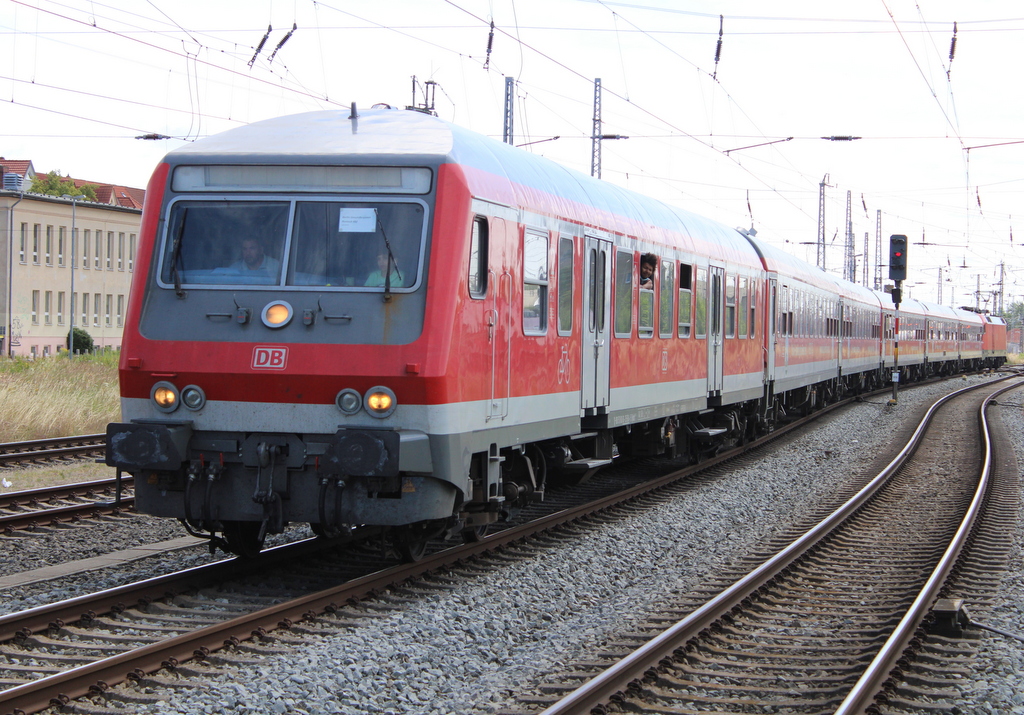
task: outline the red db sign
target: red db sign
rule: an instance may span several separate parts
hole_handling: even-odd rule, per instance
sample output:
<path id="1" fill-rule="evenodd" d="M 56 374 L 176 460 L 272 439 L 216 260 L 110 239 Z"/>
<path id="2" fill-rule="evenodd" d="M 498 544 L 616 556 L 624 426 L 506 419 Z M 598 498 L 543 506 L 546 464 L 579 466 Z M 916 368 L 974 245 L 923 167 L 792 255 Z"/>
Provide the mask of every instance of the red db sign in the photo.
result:
<path id="1" fill-rule="evenodd" d="M 288 351 L 288 347 L 276 346 L 257 346 L 254 348 L 251 367 L 256 370 L 282 370 L 286 367 Z"/>

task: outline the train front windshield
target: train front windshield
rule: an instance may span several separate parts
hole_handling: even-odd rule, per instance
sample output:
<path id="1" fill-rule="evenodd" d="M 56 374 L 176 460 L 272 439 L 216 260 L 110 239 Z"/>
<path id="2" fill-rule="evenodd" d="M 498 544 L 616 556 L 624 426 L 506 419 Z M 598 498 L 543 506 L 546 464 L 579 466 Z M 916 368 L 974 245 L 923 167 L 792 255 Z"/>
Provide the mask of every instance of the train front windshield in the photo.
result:
<path id="1" fill-rule="evenodd" d="M 306 200 L 182 200 L 173 204 L 163 245 L 160 277 L 162 285 L 251 286 L 279 285 L 360 290 L 381 290 L 387 283 L 391 289 L 410 289 L 416 285 L 425 231 L 425 205 L 419 200 L 386 201 Z"/>

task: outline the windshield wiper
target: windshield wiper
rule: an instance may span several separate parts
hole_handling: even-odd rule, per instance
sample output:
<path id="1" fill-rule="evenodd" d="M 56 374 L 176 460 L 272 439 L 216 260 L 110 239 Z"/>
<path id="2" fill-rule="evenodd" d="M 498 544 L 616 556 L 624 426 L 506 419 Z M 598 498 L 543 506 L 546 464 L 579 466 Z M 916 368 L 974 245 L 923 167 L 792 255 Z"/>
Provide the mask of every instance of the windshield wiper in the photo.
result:
<path id="1" fill-rule="evenodd" d="M 173 244 L 171 259 L 171 272 L 177 297 L 182 298 L 185 296 L 185 292 L 181 287 L 181 281 L 180 272 L 178 266 L 181 256 L 181 248 L 187 215 L 188 208 L 183 208 L 181 219 Z"/>
<path id="2" fill-rule="evenodd" d="M 392 299 L 390 288 L 390 284 L 391 266 L 394 265 L 395 271 L 400 281 L 405 281 L 402 277 L 396 260 L 394 256 L 383 226 L 378 217 L 378 224 L 387 249 L 388 261 L 385 273 L 384 284 L 384 291 L 383 302 L 390 302 Z"/>

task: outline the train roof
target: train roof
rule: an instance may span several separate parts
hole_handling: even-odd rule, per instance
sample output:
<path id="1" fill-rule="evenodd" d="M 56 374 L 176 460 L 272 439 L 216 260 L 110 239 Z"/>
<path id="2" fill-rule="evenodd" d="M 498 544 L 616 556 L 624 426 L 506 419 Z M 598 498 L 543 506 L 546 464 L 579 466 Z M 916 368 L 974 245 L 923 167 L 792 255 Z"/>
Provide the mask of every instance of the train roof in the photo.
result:
<path id="1" fill-rule="evenodd" d="M 478 197 L 516 207 L 524 207 L 631 236 L 644 235 L 695 254 L 715 254 L 732 263 L 749 266 L 761 265 L 757 255 L 739 232 L 714 221 L 578 172 L 545 158 L 417 111 L 361 110 L 354 121 L 347 110 L 330 110 L 278 117 L 239 127 L 189 144 L 168 154 L 165 161 L 172 164 L 229 162 L 287 164 L 337 164 L 339 160 L 361 162 L 374 157 L 403 163 L 456 164 L 462 168 L 471 191 Z"/>

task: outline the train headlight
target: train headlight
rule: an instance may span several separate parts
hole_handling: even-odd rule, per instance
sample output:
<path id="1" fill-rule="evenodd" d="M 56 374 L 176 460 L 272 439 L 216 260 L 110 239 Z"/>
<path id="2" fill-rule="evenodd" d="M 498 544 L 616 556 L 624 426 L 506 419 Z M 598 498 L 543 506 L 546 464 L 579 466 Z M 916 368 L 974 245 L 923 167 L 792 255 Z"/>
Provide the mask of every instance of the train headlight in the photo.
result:
<path id="1" fill-rule="evenodd" d="M 356 414 L 361 408 L 363 403 L 363 398 L 358 391 L 350 388 L 342 389 L 337 395 L 335 402 L 339 409 L 344 413 L 350 415 Z"/>
<path id="2" fill-rule="evenodd" d="M 262 312 L 262 322 L 269 328 L 279 328 L 283 327 L 289 323 L 293 316 L 293 310 L 291 306 L 288 302 L 281 300 L 277 300 L 272 302 L 265 306 Z"/>
<path id="3" fill-rule="evenodd" d="M 367 391 L 364 397 L 363 404 L 369 414 L 378 418 L 384 418 L 389 416 L 394 412 L 397 407 L 397 400 L 393 391 L 386 387 L 380 386 L 376 386 Z"/>
<path id="4" fill-rule="evenodd" d="M 179 393 L 176 387 L 170 382 L 162 381 L 155 384 L 151 391 L 151 399 L 156 407 L 163 412 L 173 412 L 179 406 Z"/>
<path id="5" fill-rule="evenodd" d="M 205 405 L 206 399 L 204 391 L 199 387 L 195 385 L 189 385 L 182 389 L 180 396 L 182 404 L 187 408 L 191 410 L 199 410 Z"/>

